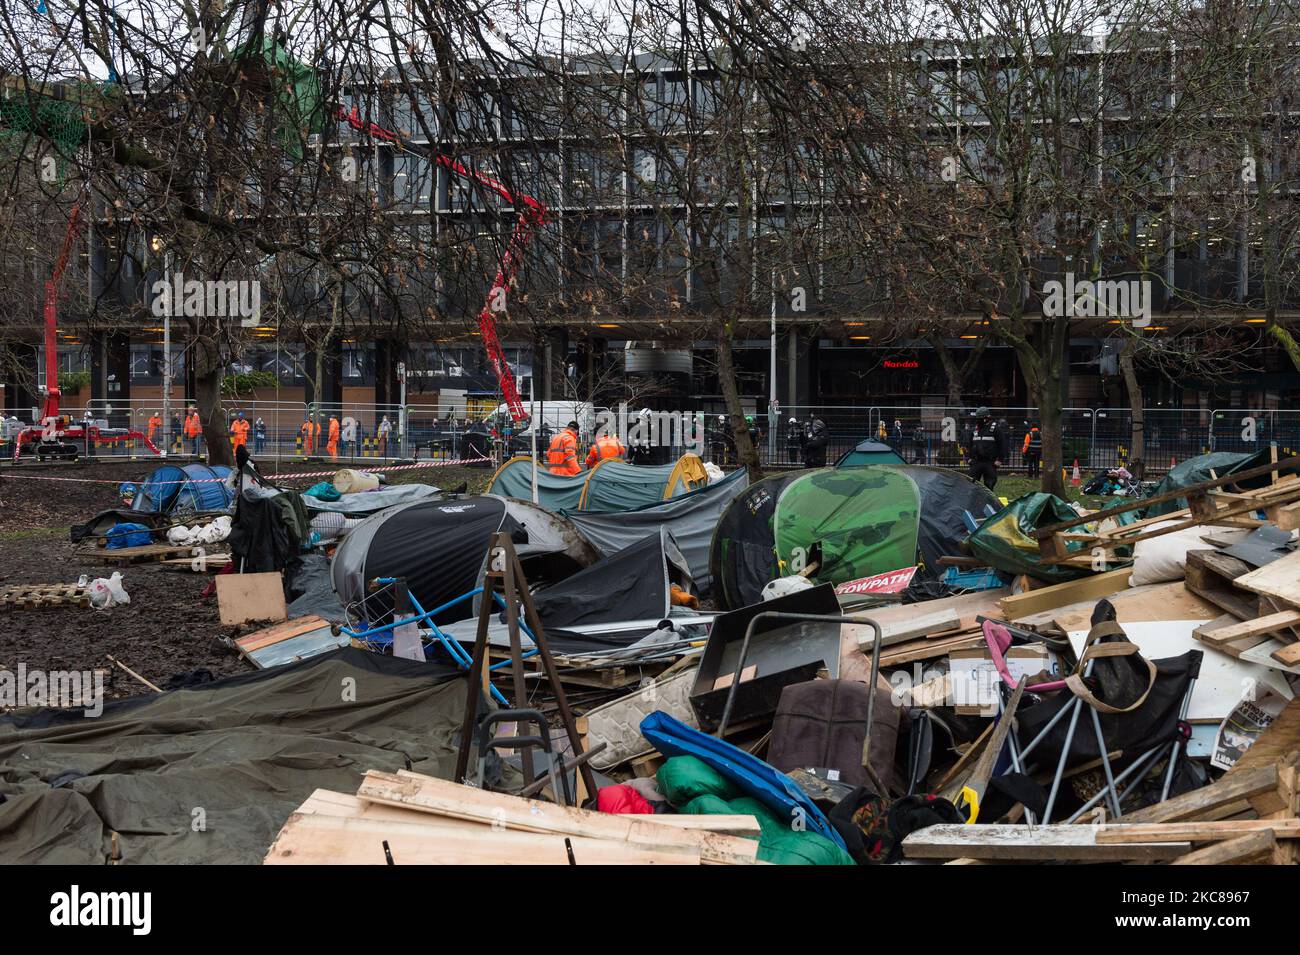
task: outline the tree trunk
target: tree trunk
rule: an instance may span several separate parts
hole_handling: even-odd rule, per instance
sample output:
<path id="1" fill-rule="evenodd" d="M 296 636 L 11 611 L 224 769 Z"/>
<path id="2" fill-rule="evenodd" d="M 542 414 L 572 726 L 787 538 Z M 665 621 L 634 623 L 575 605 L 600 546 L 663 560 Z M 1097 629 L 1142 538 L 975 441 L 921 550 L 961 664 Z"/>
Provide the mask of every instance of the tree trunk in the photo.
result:
<path id="1" fill-rule="evenodd" d="M 234 462 L 224 415 L 222 411 L 220 390 L 224 369 L 218 364 L 195 376 L 196 400 L 209 464 L 233 466 Z"/>
<path id="2" fill-rule="evenodd" d="M 1132 353 L 1133 343 L 1129 342 L 1119 353 L 1119 364 L 1125 383 L 1131 412 L 1130 465 L 1129 470 L 1140 478 L 1145 462 L 1144 440 L 1145 424 L 1143 398 L 1142 390 L 1136 375 Z"/>
<path id="3" fill-rule="evenodd" d="M 1045 386 L 1031 387 L 1031 392 L 1039 409 L 1042 444 L 1042 468 L 1040 490 L 1065 498 L 1065 488 L 1062 476 L 1063 456 L 1062 407 L 1059 384 L 1054 376 L 1047 379 Z"/>
<path id="4" fill-rule="evenodd" d="M 719 381 L 739 462 L 748 470 L 751 482 L 759 480 L 762 476 L 758 453 L 750 437 L 736 383 L 729 323 L 719 323 L 716 340 Z"/>

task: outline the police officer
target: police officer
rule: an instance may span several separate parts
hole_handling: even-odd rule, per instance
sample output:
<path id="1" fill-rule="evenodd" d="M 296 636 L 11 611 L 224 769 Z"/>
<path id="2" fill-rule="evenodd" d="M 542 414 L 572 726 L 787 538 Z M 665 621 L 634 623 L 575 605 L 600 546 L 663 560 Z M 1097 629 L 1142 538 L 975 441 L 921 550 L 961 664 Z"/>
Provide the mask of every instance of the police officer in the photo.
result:
<path id="1" fill-rule="evenodd" d="M 985 406 L 980 406 L 975 413 L 975 423 L 969 434 L 967 442 L 967 450 L 970 460 L 970 476 L 973 480 L 981 481 L 991 490 L 995 487 L 998 477 L 998 469 L 1008 455 L 1006 431 L 993 422 L 990 409 Z"/>
<path id="2" fill-rule="evenodd" d="M 785 439 L 787 459 L 791 465 L 799 464 L 802 460 L 804 455 L 804 448 L 807 438 L 807 433 L 794 416 L 788 419 Z"/>
<path id="3" fill-rule="evenodd" d="M 829 437 L 827 428 L 823 421 L 815 413 L 809 421 L 804 448 L 804 463 L 807 468 L 825 467 Z"/>
<path id="4" fill-rule="evenodd" d="M 726 415 L 719 414 L 709 434 L 710 456 L 713 463 L 722 466 L 728 463 L 729 455 L 729 449 L 731 442 Z"/>

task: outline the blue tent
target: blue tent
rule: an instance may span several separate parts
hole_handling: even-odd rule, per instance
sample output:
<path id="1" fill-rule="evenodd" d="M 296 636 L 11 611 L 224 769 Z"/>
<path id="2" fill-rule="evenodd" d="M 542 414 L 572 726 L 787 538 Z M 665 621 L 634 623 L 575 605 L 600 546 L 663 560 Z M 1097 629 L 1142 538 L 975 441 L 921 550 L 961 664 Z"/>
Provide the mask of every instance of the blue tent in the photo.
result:
<path id="1" fill-rule="evenodd" d="M 226 510 L 231 504 L 231 495 L 225 483 L 231 469 L 224 466 L 194 463 L 184 466 L 164 465 L 156 469 L 139 487 L 132 503 L 132 510 L 141 512 L 184 513 Z"/>

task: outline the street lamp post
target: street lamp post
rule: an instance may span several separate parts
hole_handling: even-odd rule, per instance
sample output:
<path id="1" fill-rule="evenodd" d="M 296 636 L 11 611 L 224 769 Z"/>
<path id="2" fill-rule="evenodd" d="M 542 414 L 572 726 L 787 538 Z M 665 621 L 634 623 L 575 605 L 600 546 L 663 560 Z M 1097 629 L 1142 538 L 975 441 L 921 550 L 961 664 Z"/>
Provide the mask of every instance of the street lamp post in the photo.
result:
<path id="1" fill-rule="evenodd" d="M 163 313 L 163 380 L 162 403 L 162 456 L 166 457 L 172 443 L 172 437 L 170 432 L 171 414 L 172 376 L 170 320 L 173 306 L 169 295 L 168 306 Z M 164 250 L 164 280 L 169 282 L 172 254 L 170 250 Z M 165 249 L 165 244 L 159 235 L 151 239 L 151 247 L 155 253 Z"/>

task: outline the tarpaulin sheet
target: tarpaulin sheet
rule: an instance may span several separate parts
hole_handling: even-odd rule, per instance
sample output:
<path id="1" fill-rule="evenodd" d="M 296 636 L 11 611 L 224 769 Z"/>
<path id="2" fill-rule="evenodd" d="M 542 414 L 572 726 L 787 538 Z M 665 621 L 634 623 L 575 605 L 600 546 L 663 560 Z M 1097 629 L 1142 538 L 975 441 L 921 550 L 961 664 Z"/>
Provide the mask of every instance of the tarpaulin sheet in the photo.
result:
<path id="1" fill-rule="evenodd" d="M 709 552 L 715 528 L 728 504 L 748 486 L 748 471 L 738 468 L 720 481 L 667 501 L 616 514 L 595 514 L 584 512 L 570 512 L 565 515 L 589 541 L 606 557 L 629 546 L 661 526 L 671 533 L 686 560 L 700 594 L 709 594 L 712 582 L 709 566 Z"/>
<path id="2" fill-rule="evenodd" d="M 1075 519 L 1080 516 L 1068 503 L 1052 494 L 1035 492 L 1016 499 L 988 518 L 968 537 L 967 544 L 972 555 L 998 570 L 1013 574 L 1026 574 L 1037 579 L 1056 583 L 1075 579 L 1090 573 L 1088 569 L 1062 565 L 1042 565 L 1039 544 L 1031 534 L 1040 527 Z M 1071 553 L 1081 551 L 1084 545 L 1076 540 L 1066 544 Z"/>
<path id="3" fill-rule="evenodd" d="M 445 779 L 452 775 L 466 686 L 453 668 L 386 657 L 350 648 L 294 664 L 188 688 L 106 704 L 100 717 L 87 718 L 79 711 L 26 708 L 0 718 L 0 863 L 102 864 L 111 852 L 112 832 L 118 833 L 121 858 L 126 863 L 259 863 L 286 819 L 317 787 L 355 793 L 366 770 L 412 770 Z"/>

